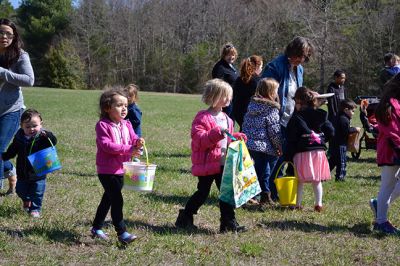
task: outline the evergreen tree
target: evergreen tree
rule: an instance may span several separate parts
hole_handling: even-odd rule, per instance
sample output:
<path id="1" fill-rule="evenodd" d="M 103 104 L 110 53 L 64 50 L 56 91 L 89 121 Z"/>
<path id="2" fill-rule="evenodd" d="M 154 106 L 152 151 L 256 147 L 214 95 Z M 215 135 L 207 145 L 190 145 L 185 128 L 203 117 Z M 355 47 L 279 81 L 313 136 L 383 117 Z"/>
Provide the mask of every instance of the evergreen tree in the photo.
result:
<path id="1" fill-rule="evenodd" d="M 8 0 L 0 0 L 0 18 L 11 18 L 14 13 L 14 10 L 11 4 Z"/>
<path id="2" fill-rule="evenodd" d="M 44 78 L 48 73 L 48 63 L 45 56 L 49 49 L 55 37 L 66 33 L 69 27 L 70 21 L 70 15 L 72 12 L 72 4 L 71 0 L 23 0 L 17 12 L 18 22 L 20 26 L 24 28 L 23 38 L 24 38 L 27 49 L 31 56 L 32 62 L 36 75 L 36 84 L 49 85 Z"/>

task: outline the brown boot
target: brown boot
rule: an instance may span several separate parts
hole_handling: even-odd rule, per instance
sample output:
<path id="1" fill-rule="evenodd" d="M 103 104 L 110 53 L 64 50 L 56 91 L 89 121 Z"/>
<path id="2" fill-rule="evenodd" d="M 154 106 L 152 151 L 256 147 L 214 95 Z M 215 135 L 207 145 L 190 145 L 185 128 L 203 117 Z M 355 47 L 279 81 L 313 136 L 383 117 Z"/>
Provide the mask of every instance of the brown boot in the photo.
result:
<path id="1" fill-rule="evenodd" d="M 273 206 L 275 205 L 275 203 L 272 199 L 271 194 L 271 192 L 261 192 L 260 203 L 260 205 L 267 205 L 265 204 Z"/>

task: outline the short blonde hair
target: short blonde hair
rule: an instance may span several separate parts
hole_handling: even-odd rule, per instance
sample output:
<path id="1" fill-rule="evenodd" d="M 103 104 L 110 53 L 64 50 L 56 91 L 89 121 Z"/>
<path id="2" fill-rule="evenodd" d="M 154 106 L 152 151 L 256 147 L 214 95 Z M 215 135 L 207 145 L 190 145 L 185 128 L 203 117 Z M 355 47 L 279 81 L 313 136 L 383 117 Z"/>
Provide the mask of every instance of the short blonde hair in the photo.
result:
<path id="1" fill-rule="evenodd" d="M 139 98 L 138 97 L 138 93 L 139 89 L 137 85 L 133 84 L 130 84 L 125 87 L 126 94 L 127 92 L 128 100 L 129 104 L 135 103 Z"/>
<path id="2" fill-rule="evenodd" d="M 272 96 L 275 91 L 279 86 L 279 84 L 275 79 L 271 78 L 264 78 L 259 81 L 256 89 L 255 96 L 259 97 L 268 98 L 271 100 L 275 100 Z"/>
<path id="3" fill-rule="evenodd" d="M 204 90 L 202 96 L 202 101 L 206 104 L 212 107 L 216 107 L 215 106 L 221 99 L 226 98 L 232 99 L 232 95 L 233 93 L 232 87 L 226 82 L 220 79 L 211 79 L 205 83 Z"/>

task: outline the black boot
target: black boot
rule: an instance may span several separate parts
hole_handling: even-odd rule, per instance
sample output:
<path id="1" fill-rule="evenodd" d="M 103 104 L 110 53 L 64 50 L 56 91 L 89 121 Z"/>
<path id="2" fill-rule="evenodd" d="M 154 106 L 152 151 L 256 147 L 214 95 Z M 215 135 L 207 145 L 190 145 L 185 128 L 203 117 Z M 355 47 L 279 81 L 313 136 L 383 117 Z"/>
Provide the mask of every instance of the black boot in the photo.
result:
<path id="1" fill-rule="evenodd" d="M 188 229 L 190 228 L 194 229 L 197 228 L 193 223 L 193 215 L 187 214 L 184 209 L 180 209 L 182 210 L 179 210 L 179 214 L 175 223 L 175 226 L 179 228 L 184 228 Z"/>
<path id="2" fill-rule="evenodd" d="M 225 219 L 221 219 L 220 229 L 220 233 L 225 233 L 229 231 L 232 232 L 237 232 L 235 233 L 243 232 L 247 231 L 247 228 L 244 226 L 240 226 L 236 220 L 236 219 L 227 220 Z"/>

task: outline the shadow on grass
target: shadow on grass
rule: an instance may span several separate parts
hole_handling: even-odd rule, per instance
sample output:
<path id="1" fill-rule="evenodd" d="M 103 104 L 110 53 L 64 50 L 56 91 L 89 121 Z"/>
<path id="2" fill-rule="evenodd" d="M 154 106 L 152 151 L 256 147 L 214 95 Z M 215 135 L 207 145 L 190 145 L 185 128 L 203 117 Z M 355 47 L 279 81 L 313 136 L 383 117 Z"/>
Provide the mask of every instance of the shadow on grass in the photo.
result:
<path id="1" fill-rule="evenodd" d="M 125 222 L 128 227 L 132 227 L 141 228 L 145 230 L 148 230 L 156 234 L 163 235 L 169 235 L 173 234 L 188 235 L 198 234 L 207 235 L 213 235 L 216 233 L 215 232 L 209 229 L 202 228 L 184 229 L 177 228 L 174 226 L 170 224 L 159 225 L 155 225 L 147 223 L 140 221 L 133 221 L 129 219 L 128 218 Z"/>
<path id="2" fill-rule="evenodd" d="M 173 166 L 170 166 L 166 164 L 162 164 L 164 165 L 157 165 L 157 171 L 170 172 L 177 172 L 181 174 L 190 174 L 191 176 L 191 170 L 187 168 L 178 168 L 178 169 Z"/>
<path id="3" fill-rule="evenodd" d="M 71 176 L 86 177 L 97 177 L 97 174 L 91 173 L 87 173 L 76 171 L 74 171 L 62 170 L 62 174 Z"/>
<path id="4" fill-rule="evenodd" d="M 17 237 L 22 238 L 30 236 L 38 236 L 50 241 L 55 242 L 62 243 L 68 245 L 75 245 L 80 243 L 79 239 L 80 235 L 74 232 L 69 231 L 56 228 L 45 228 L 42 226 L 36 226 L 30 229 L 14 230 L 8 229 L 0 230 L 6 233 L 12 237 Z"/>
<path id="5" fill-rule="evenodd" d="M 352 226 L 332 225 L 326 226 L 308 222 L 292 220 L 286 221 L 267 221 L 263 221 L 259 223 L 260 228 L 261 227 L 276 229 L 279 229 L 283 231 L 290 230 L 302 231 L 306 233 L 314 232 L 331 233 L 349 232 L 353 234 L 358 237 L 363 238 L 370 236 L 380 239 L 385 237 L 388 235 L 372 232 L 370 223 L 359 223 Z"/>
<path id="6" fill-rule="evenodd" d="M 172 204 L 179 204 L 183 206 L 185 205 L 191 196 L 192 195 L 188 196 L 170 195 L 162 194 L 156 192 L 152 192 L 154 193 L 143 194 L 143 196 L 148 198 L 149 200 Z M 213 195 L 214 196 L 209 196 L 206 201 L 203 205 L 213 205 L 218 206 L 218 199 L 217 197 Z"/>
<path id="7" fill-rule="evenodd" d="M 191 154 L 190 155 L 190 151 L 186 152 L 178 153 L 170 153 L 163 151 L 156 151 L 158 152 L 154 152 L 154 158 L 160 157 L 169 158 L 189 158 Z"/>
<path id="8" fill-rule="evenodd" d="M 381 176 L 369 176 L 353 175 L 355 176 L 351 176 L 351 178 L 356 179 L 360 179 L 375 180 L 379 181 L 381 180 Z"/>
<path id="9" fill-rule="evenodd" d="M 370 158 L 372 157 L 366 158 L 360 158 L 356 159 L 351 157 L 348 157 L 348 162 L 357 163 L 365 164 L 366 163 L 376 164 L 376 158 Z"/>

